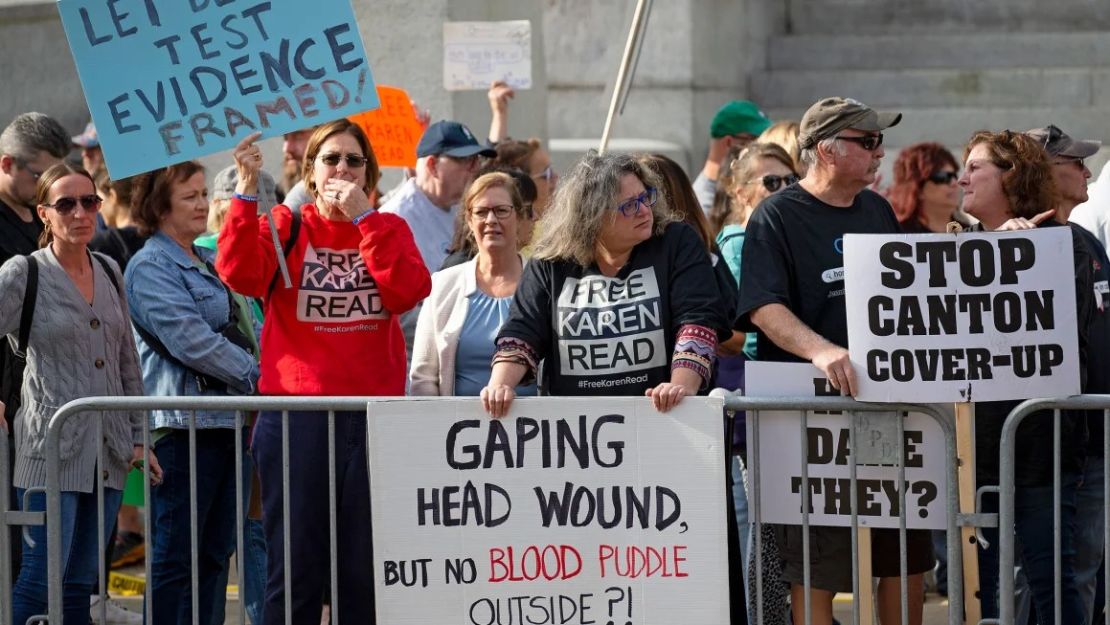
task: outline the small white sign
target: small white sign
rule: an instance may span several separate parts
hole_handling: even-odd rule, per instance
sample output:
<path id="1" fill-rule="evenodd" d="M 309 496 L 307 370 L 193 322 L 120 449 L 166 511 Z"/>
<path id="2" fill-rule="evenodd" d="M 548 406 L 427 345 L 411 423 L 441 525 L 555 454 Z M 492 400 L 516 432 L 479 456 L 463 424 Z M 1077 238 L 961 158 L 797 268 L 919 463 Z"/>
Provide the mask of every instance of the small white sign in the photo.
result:
<path id="1" fill-rule="evenodd" d="M 857 400 L 938 403 L 1005 400 L 1069 396 L 1080 392 L 1072 232 L 1066 227 L 1009 232 L 915 235 L 846 235 L 845 240 L 846 299 L 850 356 L 859 382 Z"/>
<path id="2" fill-rule="evenodd" d="M 527 20 L 493 22 L 446 22 L 443 27 L 444 43 L 444 88 L 450 91 L 463 90 L 486 90 L 493 81 L 502 80 L 515 89 L 528 89 L 532 88 L 531 47 L 531 23 Z"/>
<path id="3" fill-rule="evenodd" d="M 720 625 L 729 621 L 726 515 L 723 402 L 716 398 L 690 397 L 664 416 L 653 409 L 648 398 L 558 398 L 516 399 L 510 418 L 490 419 L 476 398 L 396 399 L 371 401 L 369 415 L 376 598 L 378 621 L 397 625 L 519 623 L 578 625 L 605 623 Z"/>
<path id="4" fill-rule="evenodd" d="M 855 419 L 849 414 L 810 412 L 803 438 L 801 413 L 797 411 L 759 411 L 758 421 L 748 414 L 748 460 L 758 465 L 760 514 L 762 523 L 802 524 L 802 469 L 804 456 L 809 483 L 809 523 L 814 526 L 851 526 L 851 435 L 855 428 L 857 447 L 857 510 L 860 527 L 898 528 L 900 507 L 897 460 L 897 426 L 895 413 L 862 413 Z M 911 412 L 905 416 L 903 435 L 906 485 L 907 529 L 946 529 L 945 511 L 946 491 L 944 430 L 931 416 Z M 784 363 L 749 361 L 746 369 L 747 395 L 754 397 L 796 397 L 838 395 L 818 368 L 806 363 Z M 758 439 L 758 456 L 754 447 Z"/>

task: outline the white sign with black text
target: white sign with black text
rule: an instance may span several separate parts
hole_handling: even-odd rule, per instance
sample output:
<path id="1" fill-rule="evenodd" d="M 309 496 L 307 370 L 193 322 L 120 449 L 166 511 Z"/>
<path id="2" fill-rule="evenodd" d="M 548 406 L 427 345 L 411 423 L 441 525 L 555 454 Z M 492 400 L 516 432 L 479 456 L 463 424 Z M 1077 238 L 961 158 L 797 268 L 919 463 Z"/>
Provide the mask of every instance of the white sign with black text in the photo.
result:
<path id="1" fill-rule="evenodd" d="M 856 398 L 865 401 L 894 401 L 939 403 L 1006 400 L 1074 395 L 1080 392 L 1072 234 L 1067 226 L 1024 231 L 922 235 L 846 235 L 845 242 L 846 296 L 849 348 L 859 383 Z"/>
<path id="2" fill-rule="evenodd" d="M 729 620 L 727 521 L 723 404 L 719 398 L 689 397 L 665 415 L 657 412 L 646 397 L 517 398 L 508 418 L 490 419 L 477 398 L 379 399 L 368 404 L 377 616 L 380 622 L 396 625 L 417 624 L 490 625 L 496 623 L 544 625 L 637 624 L 721 625 Z"/>
<path id="3" fill-rule="evenodd" d="M 897 413 L 861 413 L 856 417 L 838 412 L 810 411 L 803 438 L 801 413 L 797 411 L 759 411 L 757 420 L 748 413 L 748 462 L 758 465 L 760 517 L 763 523 L 802 524 L 803 460 L 808 474 L 809 523 L 814 526 L 850 526 L 852 509 L 850 459 L 853 428 L 859 452 L 856 461 L 857 489 L 856 506 L 860 527 L 899 528 L 900 501 L 898 484 Z M 945 505 L 946 498 L 944 430 L 929 415 L 910 413 L 904 417 L 903 435 L 906 488 L 906 527 L 913 529 L 942 529 L 946 528 Z M 752 362 L 746 364 L 746 395 L 754 397 L 795 397 L 839 395 L 819 369 L 807 363 Z"/>

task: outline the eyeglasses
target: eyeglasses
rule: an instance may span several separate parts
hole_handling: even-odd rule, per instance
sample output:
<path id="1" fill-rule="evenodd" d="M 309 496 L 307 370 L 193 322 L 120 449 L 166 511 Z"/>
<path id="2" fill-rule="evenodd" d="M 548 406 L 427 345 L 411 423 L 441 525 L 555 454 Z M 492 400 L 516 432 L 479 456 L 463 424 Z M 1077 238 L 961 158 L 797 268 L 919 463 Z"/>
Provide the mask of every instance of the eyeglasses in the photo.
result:
<path id="1" fill-rule="evenodd" d="M 652 187 L 646 187 L 645 191 L 637 196 L 621 202 L 616 208 L 624 217 L 633 217 L 639 213 L 640 205 L 650 208 L 656 204 L 658 198 L 658 194 L 656 189 Z"/>
<path id="2" fill-rule="evenodd" d="M 350 153 L 345 155 L 330 153 L 319 156 L 320 161 L 326 165 L 331 166 L 337 166 L 341 160 L 345 161 L 348 167 L 353 169 L 362 167 L 366 165 L 369 159 L 361 155 Z"/>
<path id="3" fill-rule="evenodd" d="M 936 171 L 927 178 L 930 182 L 941 185 L 945 185 L 950 184 L 958 179 L 958 174 L 951 171 Z"/>
<path id="4" fill-rule="evenodd" d="M 504 220 L 508 218 L 515 212 L 515 208 L 511 205 L 496 205 L 494 206 L 476 206 L 471 209 L 471 217 L 474 221 L 481 222 L 486 221 L 491 213 L 495 216 L 498 221 Z"/>
<path id="5" fill-rule="evenodd" d="M 873 151 L 883 144 L 883 134 L 881 133 L 870 135 L 866 135 L 857 137 L 839 136 L 836 138 L 838 139 L 855 143 L 861 146 L 864 150 Z"/>
<path id="6" fill-rule="evenodd" d="M 63 197 L 59 198 L 52 204 L 41 204 L 45 207 L 53 208 L 61 215 L 66 215 L 74 211 L 79 202 L 86 212 L 97 212 L 102 204 L 102 199 L 96 195 L 84 195 L 79 198 L 69 197 Z"/>
<path id="7" fill-rule="evenodd" d="M 539 173 L 535 174 L 531 174 L 531 177 L 538 179 L 542 178 L 545 182 L 550 183 L 554 175 L 554 171 L 551 165 L 549 164 Z"/>
<path id="8" fill-rule="evenodd" d="M 774 193 L 784 186 L 788 186 L 799 181 L 799 176 L 793 174 L 789 174 L 784 176 L 776 175 L 766 175 L 756 179 L 748 181 L 744 184 L 755 184 L 762 183 L 765 189 L 770 193 Z"/>

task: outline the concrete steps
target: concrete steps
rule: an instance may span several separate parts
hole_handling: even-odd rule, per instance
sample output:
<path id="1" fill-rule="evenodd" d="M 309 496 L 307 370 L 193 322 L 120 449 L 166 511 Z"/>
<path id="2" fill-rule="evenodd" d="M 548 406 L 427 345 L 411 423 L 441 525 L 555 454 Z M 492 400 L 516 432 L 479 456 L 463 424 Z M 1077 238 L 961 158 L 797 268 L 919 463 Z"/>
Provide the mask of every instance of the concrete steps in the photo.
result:
<path id="1" fill-rule="evenodd" d="M 772 70 L 866 69 L 943 69 L 974 67 L 979 69 L 1014 68 L 1051 68 L 1110 67 L 1110 32 L 974 33 L 916 33 L 851 35 L 801 34 L 781 36 L 771 39 L 768 46 L 768 67 Z"/>

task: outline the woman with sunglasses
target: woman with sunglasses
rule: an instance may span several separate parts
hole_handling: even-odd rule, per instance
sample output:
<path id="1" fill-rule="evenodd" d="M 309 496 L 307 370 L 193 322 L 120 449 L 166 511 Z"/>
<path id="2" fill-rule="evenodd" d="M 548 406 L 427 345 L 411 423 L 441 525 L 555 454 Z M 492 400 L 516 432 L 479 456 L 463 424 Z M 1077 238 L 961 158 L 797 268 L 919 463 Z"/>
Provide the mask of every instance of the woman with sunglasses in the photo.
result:
<path id="1" fill-rule="evenodd" d="M 509 317 L 498 335 L 490 380 L 481 393 L 485 409 L 495 418 L 507 415 L 519 384 L 535 380 L 538 362 L 544 360 L 544 388 L 552 395 L 647 395 L 659 411 L 667 411 L 684 398 L 709 387 L 718 338 L 728 336 L 712 266 L 704 244 L 690 227 L 675 220 L 657 190 L 660 184 L 657 175 L 628 155 L 587 153 L 561 183 L 545 218 L 546 224 L 515 294 Z"/>
<path id="2" fill-rule="evenodd" d="M 153 396 L 218 396 L 254 394 L 258 376 L 256 323 L 246 300 L 223 285 L 213 265 L 214 252 L 194 245 L 195 239 L 206 231 L 209 203 L 203 167 L 193 160 L 139 175 L 132 185 L 133 219 L 147 242 L 128 264 L 125 274 L 132 321 L 136 332 L 146 394 Z M 195 483 L 198 563 L 198 623 L 209 624 L 222 614 L 226 588 L 220 585 L 236 545 L 236 456 L 244 451 L 236 447 L 236 412 L 208 410 L 154 410 L 149 418 L 155 450 L 160 456 L 165 475 L 163 483 L 151 491 L 151 578 L 147 595 L 155 623 L 192 623 L 191 545 L 192 507 L 189 484 Z M 195 427 L 195 465 L 190 466 L 190 427 Z"/>
<path id="3" fill-rule="evenodd" d="M 16 459 L 13 482 L 24 511 L 45 511 L 45 493 L 41 490 L 46 483 L 47 425 L 58 408 L 75 399 L 91 396 L 143 395 L 142 378 L 118 267 L 106 256 L 90 253 L 87 246 L 94 234 L 101 198 L 97 195 L 92 177 L 80 167 L 62 163 L 45 170 L 38 180 L 35 197 L 37 213 L 45 225 L 39 252 L 12 258 L 0 268 L 0 333 L 16 336 L 28 287 L 29 263 L 35 263 L 38 275 L 34 313 L 26 341 L 26 371 L 22 388 L 22 403 L 15 418 Z M 96 583 L 102 557 L 98 550 L 118 512 L 126 476 L 131 466 L 142 465 L 142 413 L 111 411 L 69 419 L 61 428 L 60 456 L 61 514 L 59 520 L 63 546 L 63 624 L 84 625 L 89 621 L 89 597 Z M 45 526 L 26 527 L 28 540 L 23 543 L 22 565 L 12 593 L 13 622 L 24 623 L 32 616 L 47 612 L 47 538 Z M 153 454 L 148 456 L 152 481 L 160 480 L 161 470 Z M 104 508 L 98 508 L 97 482 L 103 484 Z M 97 536 L 98 516 L 105 521 L 105 536 Z"/>
<path id="4" fill-rule="evenodd" d="M 523 272 L 524 262 L 519 252 L 519 235 L 525 223 L 531 221 L 513 178 L 508 173 L 492 172 L 478 177 L 465 192 L 460 213 L 468 224 L 469 236 L 477 251 L 475 259 L 433 274 L 431 294 L 421 310 L 417 326 L 410 375 L 410 394 L 420 396 L 477 396 L 485 385 L 497 333 L 509 312 L 509 306 Z M 535 384 L 516 388 L 516 393 L 523 396 L 536 395 Z"/>
<path id="5" fill-rule="evenodd" d="M 1015 532 L 1021 547 L 1021 562 L 1041 624 L 1053 624 L 1055 580 L 1061 581 L 1062 623 L 1084 623 L 1086 611 L 1080 598 L 1075 577 L 1073 537 L 1078 481 L 1086 451 L 1087 427 L 1082 413 L 1061 412 L 1060 425 L 1061 482 L 1061 575 L 1054 575 L 1054 499 L 1053 486 L 1054 428 L 1052 412 L 1044 411 L 1028 416 L 1016 433 Z M 1041 143 L 1022 133 L 981 131 L 972 136 L 965 150 L 964 172 L 957 182 L 964 193 L 963 210 L 980 221 L 972 230 L 1010 230 L 1067 226 L 1053 218 L 1058 197 L 1050 162 Z M 999 484 L 999 447 L 1003 422 L 1019 401 L 978 402 L 976 406 L 976 487 Z M 1081 239 L 1072 231 L 1081 389 L 1087 388 L 1085 382 L 1089 327 L 1094 317 L 1092 259 Z M 988 545 L 979 549 L 980 593 L 984 619 L 998 616 L 998 602 L 1013 599 L 998 596 L 998 529 L 983 528 Z M 998 510 L 997 495 L 989 493 L 983 497 L 984 513 Z"/>
<path id="6" fill-rule="evenodd" d="M 911 233 L 946 233 L 948 223 L 955 221 L 965 227 L 969 225 L 963 217 L 957 214 L 962 193 L 957 185 L 959 167 L 954 156 L 939 143 L 923 142 L 904 148 L 899 154 L 893 166 L 893 181 L 886 195 L 904 232 Z"/>
<path id="7" fill-rule="evenodd" d="M 262 160 L 255 134 L 244 139 L 234 150 L 238 183 L 218 241 L 217 268 L 230 287 L 249 296 L 264 298 L 260 394 L 290 396 L 399 396 L 405 393 L 407 355 L 398 318 L 430 293 L 430 277 L 407 223 L 397 215 L 376 211 L 370 199 L 381 175 L 368 138 L 356 124 L 340 119 L 317 127 L 308 141 L 302 171 L 306 189 L 316 201 L 293 210 L 280 204 L 271 211 L 284 249 L 274 248 L 267 217 L 257 217 L 257 189 Z M 263 411 L 254 425 L 252 448 L 261 486 L 268 573 L 263 623 L 273 625 L 286 622 L 286 587 L 290 588 L 293 623 L 318 623 L 330 569 L 329 417 L 326 411 L 300 411 L 288 413 L 289 465 L 283 465 L 283 413 Z M 332 589 L 341 623 L 375 623 L 365 411 L 334 413 L 335 479 L 343 488 L 334 496 L 337 516 L 338 585 Z M 278 254 L 284 254 L 292 284 L 286 287 L 278 270 Z M 284 568 L 286 539 L 294 567 Z M 291 517 L 282 515 L 287 503 Z"/>

